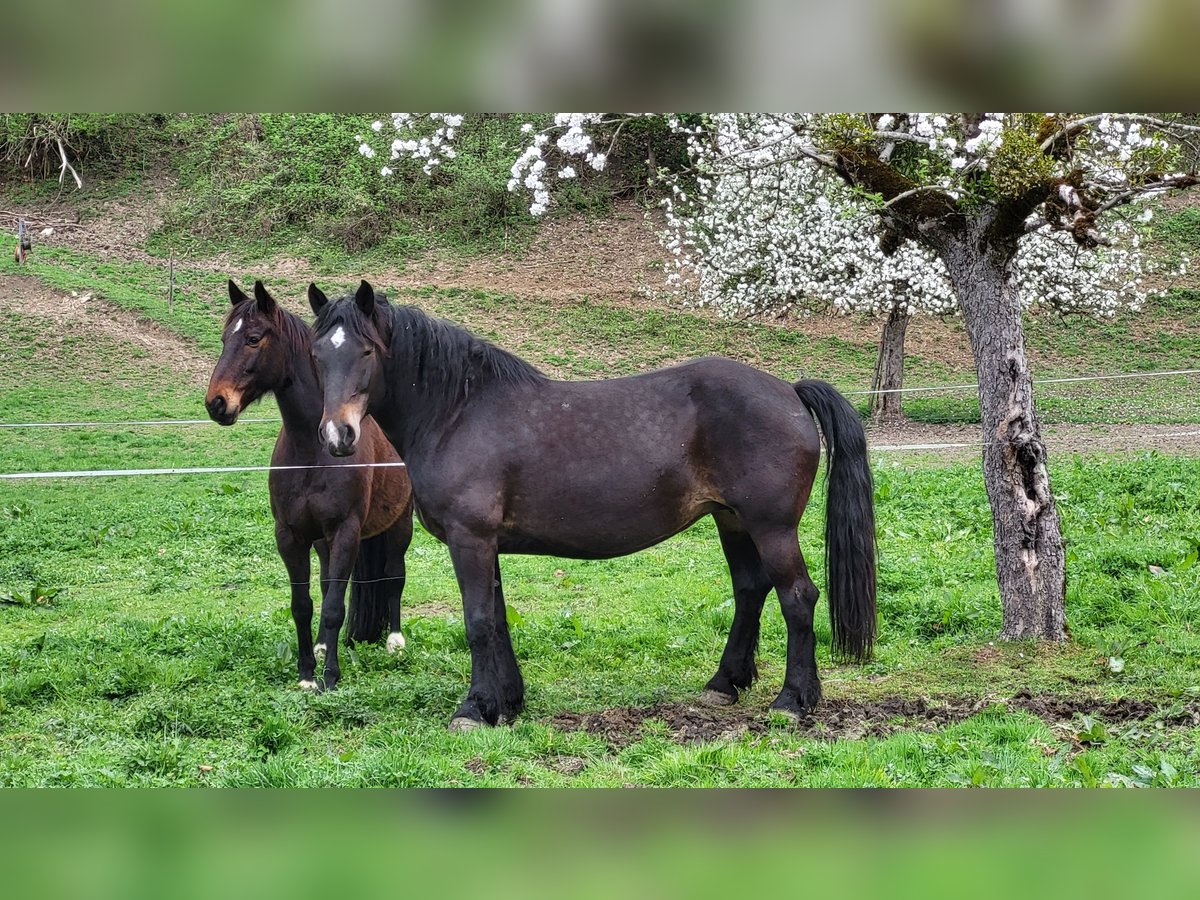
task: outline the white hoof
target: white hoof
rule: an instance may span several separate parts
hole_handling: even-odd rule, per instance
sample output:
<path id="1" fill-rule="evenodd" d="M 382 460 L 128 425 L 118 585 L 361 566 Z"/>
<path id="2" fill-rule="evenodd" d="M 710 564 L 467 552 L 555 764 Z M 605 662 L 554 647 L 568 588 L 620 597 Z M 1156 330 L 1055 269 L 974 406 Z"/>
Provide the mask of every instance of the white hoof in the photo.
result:
<path id="1" fill-rule="evenodd" d="M 395 653 L 403 651 L 406 645 L 406 640 L 401 632 L 397 631 L 389 634 L 386 643 L 386 648 L 389 653 Z"/>
<path id="2" fill-rule="evenodd" d="M 702 705 L 711 706 L 729 706 L 734 704 L 736 698 L 722 692 L 709 689 L 702 692 L 698 699 Z"/>
<path id="3" fill-rule="evenodd" d="M 316 691 L 318 687 L 316 680 L 301 680 L 297 683 L 302 690 L 311 691 Z"/>
<path id="4" fill-rule="evenodd" d="M 325 655 L 327 649 L 326 644 L 322 642 L 315 645 L 314 648 L 314 656 L 321 657 Z"/>
<path id="5" fill-rule="evenodd" d="M 467 732 L 478 728 L 483 727 L 483 723 L 476 720 L 465 717 L 454 717 L 448 725 L 448 731 L 452 732 Z"/>

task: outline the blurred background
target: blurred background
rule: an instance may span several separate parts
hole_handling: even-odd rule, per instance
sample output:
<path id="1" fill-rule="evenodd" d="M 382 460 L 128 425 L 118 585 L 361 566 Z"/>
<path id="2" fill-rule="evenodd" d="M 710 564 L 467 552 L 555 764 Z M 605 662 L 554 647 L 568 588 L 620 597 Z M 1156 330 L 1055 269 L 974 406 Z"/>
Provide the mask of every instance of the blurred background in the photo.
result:
<path id="1" fill-rule="evenodd" d="M 6 844 L 6 886 L 18 896 L 92 897 L 313 896 L 332 892 L 405 896 L 675 898 L 825 894 L 847 898 L 888 896 L 900 898 L 1122 895 L 1183 896 L 1198 875 L 1196 807 L 1177 795 L 1123 792 L 1121 796 L 990 793 L 839 794 L 817 791 L 624 794 L 409 794 L 361 793 L 192 794 L 76 792 L 71 795 L 11 798 L 25 819 L 57 830 L 54 843 L 36 839 L 41 829 L 12 829 Z"/>
<path id="2" fill-rule="evenodd" d="M 1001 106 L 1032 96 L 1053 107 L 1188 106 L 1200 76 L 1191 61 L 1191 44 L 1200 24 L 1200 5 L 1193 0 L 847 0 L 503 0 L 264 0 L 256 5 L 217 0 L 157 4 L 138 0 L 107 0 L 89 5 L 49 0 L 11 9 L 0 36 L 0 81 L 4 107 L 25 110 L 59 103 L 87 109 L 269 107 L 391 107 L 401 96 L 409 109 L 447 104 L 475 109 L 579 108 L 601 102 L 638 108 L 779 108 L 822 110 L 868 106 L 953 107 L 982 101 Z"/>

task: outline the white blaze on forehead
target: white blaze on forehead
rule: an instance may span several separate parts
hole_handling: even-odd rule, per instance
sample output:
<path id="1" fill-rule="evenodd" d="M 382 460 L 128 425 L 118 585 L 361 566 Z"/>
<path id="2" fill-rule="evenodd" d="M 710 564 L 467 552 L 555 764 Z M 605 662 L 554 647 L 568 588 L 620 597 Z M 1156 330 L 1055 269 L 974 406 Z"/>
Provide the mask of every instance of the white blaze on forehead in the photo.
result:
<path id="1" fill-rule="evenodd" d="M 336 444 L 338 437 L 338 429 L 332 421 L 328 421 L 326 425 L 326 434 L 328 442 L 332 444 Z"/>
<path id="2" fill-rule="evenodd" d="M 243 323 L 243 319 L 239 318 L 235 325 L 233 329 L 233 333 L 237 333 L 242 327 Z"/>
<path id="3" fill-rule="evenodd" d="M 345 334 L 343 329 L 340 325 L 330 337 L 330 342 L 335 348 L 339 348 L 345 340 Z"/>

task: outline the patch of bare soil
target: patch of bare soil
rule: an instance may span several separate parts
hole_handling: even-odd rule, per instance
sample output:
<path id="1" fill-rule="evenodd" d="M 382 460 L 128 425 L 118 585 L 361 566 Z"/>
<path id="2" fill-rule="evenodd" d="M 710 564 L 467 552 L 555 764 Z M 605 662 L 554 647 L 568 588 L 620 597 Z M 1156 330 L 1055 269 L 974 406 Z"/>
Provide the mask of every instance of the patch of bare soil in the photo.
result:
<path id="1" fill-rule="evenodd" d="M 116 342 L 133 344 L 144 349 L 155 364 L 186 376 L 190 380 L 200 384 L 207 379 L 213 363 L 191 343 L 168 329 L 88 293 L 63 293 L 49 288 L 35 276 L 7 275 L 0 279 L 0 311 L 10 315 L 31 315 L 51 321 L 58 336 L 82 332 L 101 335 Z"/>
<path id="2" fill-rule="evenodd" d="M 632 202 L 617 202 L 611 214 L 602 219 L 580 216 L 566 216 L 543 223 L 528 249 L 493 256 L 464 259 L 433 252 L 409 264 L 403 272 L 383 273 L 383 280 L 396 287 L 433 286 L 479 288 L 522 296 L 558 300 L 576 300 L 587 295 L 608 300 L 645 302 L 646 295 L 662 286 L 662 263 L 666 256 L 655 235 L 662 226 L 661 212 L 647 211 Z"/>
<path id="3" fill-rule="evenodd" d="M 1043 437 L 1051 453 L 1082 453 L 1157 450 L 1164 453 L 1187 454 L 1200 454 L 1200 424 L 1062 424 L 1042 425 Z M 918 423 L 906 423 L 902 425 L 871 425 L 867 427 L 869 445 L 872 450 L 885 453 L 907 448 L 926 453 L 936 453 L 940 459 L 976 459 L 982 451 L 982 438 L 980 426 L 976 424 L 935 425 Z"/>
<path id="4" fill-rule="evenodd" d="M 98 210 L 88 210 L 86 215 L 72 200 L 71 193 L 66 193 L 52 200 L 32 204 L 19 212 L 32 228 L 33 252 L 40 246 L 60 246 L 94 255 L 102 259 L 117 258 L 161 262 L 143 249 L 148 238 L 159 227 L 174 184 L 172 178 L 164 173 L 147 173 L 141 187 L 128 195 L 104 200 Z M 10 223 L 15 230 L 18 212 L 5 210 L 0 212 L 0 226 Z M 46 227 L 53 230 L 48 236 L 41 233 Z"/>
<path id="5" fill-rule="evenodd" d="M 1020 693 L 1008 699 L 956 697 L 930 698 L 893 696 L 870 701 L 826 698 L 809 716 L 793 724 L 799 735 L 833 740 L 883 737 L 901 730 L 934 731 L 966 719 L 999 702 L 1009 710 L 1021 710 L 1037 716 L 1051 726 L 1069 729 L 1076 717 L 1086 715 L 1113 725 L 1152 721 L 1171 727 L 1200 727 L 1200 703 L 1166 709 L 1152 701 L 1127 698 L 1106 700 Z M 685 703 L 663 703 L 648 707 L 618 707 L 587 713 L 564 711 L 550 718 L 549 723 L 563 731 L 584 731 L 602 738 L 614 749 L 621 749 L 640 740 L 646 723 L 653 720 L 664 724 L 675 743 L 686 744 L 735 739 L 745 734 L 760 735 L 780 726 L 769 725 L 763 710 L 743 706 L 719 707 Z"/>
<path id="6" fill-rule="evenodd" d="M 457 615 L 462 616 L 462 604 L 443 601 L 434 600 L 427 602 L 410 604 L 406 601 L 403 608 L 405 614 L 413 617 L 432 618 L 444 618 L 448 616 Z"/>

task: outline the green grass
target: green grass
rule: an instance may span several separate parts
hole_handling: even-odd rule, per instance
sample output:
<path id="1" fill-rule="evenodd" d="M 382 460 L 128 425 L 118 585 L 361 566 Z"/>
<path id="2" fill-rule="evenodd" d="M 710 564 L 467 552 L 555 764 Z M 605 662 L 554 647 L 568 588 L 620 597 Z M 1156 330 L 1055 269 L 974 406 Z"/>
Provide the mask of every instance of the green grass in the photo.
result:
<path id="1" fill-rule="evenodd" d="M 903 726 L 883 737 L 822 739 L 773 723 L 765 731 L 681 747 L 665 725 L 652 723 L 625 748 L 549 724 L 555 713 L 689 700 L 714 671 L 732 616 L 727 573 L 710 522 L 636 556 L 594 563 L 521 556 L 503 560 L 515 642 L 528 686 L 528 711 L 514 727 L 451 736 L 444 725 L 469 682 L 469 661 L 456 586 L 445 549 L 420 530 L 410 554 L 404 625 L 410 648 L 400 659 L 368 646 L 343 655 L 343 683 L 336 692 L 313 697 L 297 690 L 286 578 L 274 550 L 264 475 L 0 483 L 0 594 L 15 602 L 0 604 L 0 783 L 14 785 L 960 785 L 1199 784 L 1198 729 L 1147 723 L 1095 725 L 1079 719 L 1054 725 L 998 702 L 959 723 L 926 731 Z M 1076 697 L 1149 697 L 1164 713 L 1200 697 L 1199 636 L 1200 461 L 1144 454 L 1124 458 L 1052 459 L 1069 551 L 1068 614 L 1074 640 L 1062 647 L 990 646 L 1000 620 L 991 553 L 990 515 L 977 467 L 957 464 L 930 470 L 886 457 L 875 461 L 880 550 L 880 639 L 876 658 L 865 667 L 831 665 L 823 610 L 817 619 L 818 655 L 828 697 L 866 700 L 896 696 L 1003 698 L 1022 690 Z M 489 333 L 575 376 L 634 370 L 705 349 L 742 355 L 782 373 L 816 356 L 824 375 L 850 381 L 863 358 L 853 347 L 809 341 L 786 331 L 652 311 L 612 310 L 589 300 L 563 307 L 525 303 L 485 292 L 420 291 L 421 302 Z M 0 338 L 0 419 L 201 417 L 202 386 L 121 344 L 78 334 L 55 343 L 53 322 L 14 315 Z M 264 462 L 273 438 L 272 426 L 4 433 L 0 470 Z M 209 352 L 223 301 L 222 281 L 178 299 L 173 319 L 154 287 L 154 267 L 123 263 L 108 270 L 67 254 L 42 262 L 44 276 L 81 289 L 101 283 L 112 300 L 175 327 Z M 764 616 L 760 683 L 744 700 L 763 715 L 782 678 L 786 633 L 773 601 Z M 819 586 L 824 584 L 819 495 L 802 523 L 800 538 Z"/>
<path id="2" fill-rule="evenodd" d="M 664 308 L 615 307 L 586 296 L 571 302 L 553 303 L 478 289 L 432 287 L 394 292 L 382 280 L 376 285 L 401 302 L 414 302 L 431 313 L 456 320 L 561 377 L 588 378 L 627 374 L 704 354 L 720 354 L 737 358 L 786 378 L 813 377 L 828 380 L 845 392 L 868 389 L 877 349 L 869 341 L 851 342 L 832 336 L 812 336 L 793 328 L 710 318 Z M 1200 306 L 1189 293 L 1177 291 L 1138 316 L 1127 314 L 1103 322 L 1083 317 L 1029 316 L 1026 326 L 1027 342 L 1037 378 L 1196 368 L 1200 354 Z M 154 261 L 104 261 L 60 247 L 45 247 L 32 257 L 26 270 L 59 290 L 92 291 L 127 310 L 152 319 L 194 342 L 199 350 L 214 357 L 219 351 L 219 324 L 227 308 L 225 281 L 231 275 L 244 282 L 262 275 L 253 265 L 232 273 L 176 267 L 175 303 L 168 306 L 166 264 Z M 1037 390 L 1038 407 L 1045 423 L 1195 423 L 1200 417 L 1195 387 L 1200 376 L 1041 385 Z M 978 422 L 978 402 L 972 389 L 908 396 L 905 411 L 915 422 Z M 358 280 L 345 277 L 347 259 L 335 254 L 324 274 L 319 266 L 306 278 L 264 277 L 266 285 L 296 311 L 309 316 L 303 297 L 309 277 L 316 278 L 328 292 L 351 290 Z M 906 385 L 972 384 L 971 364 L 911 354 L 906 361 Z M 0 236 L 0 273 L 17 271 L 11 261 L 12 236 Z M 368 271 L 362 257 L 355 257 L 348 271 Z M 862 411 L 868 406 L 864 397 L 853 396 Z"/>

